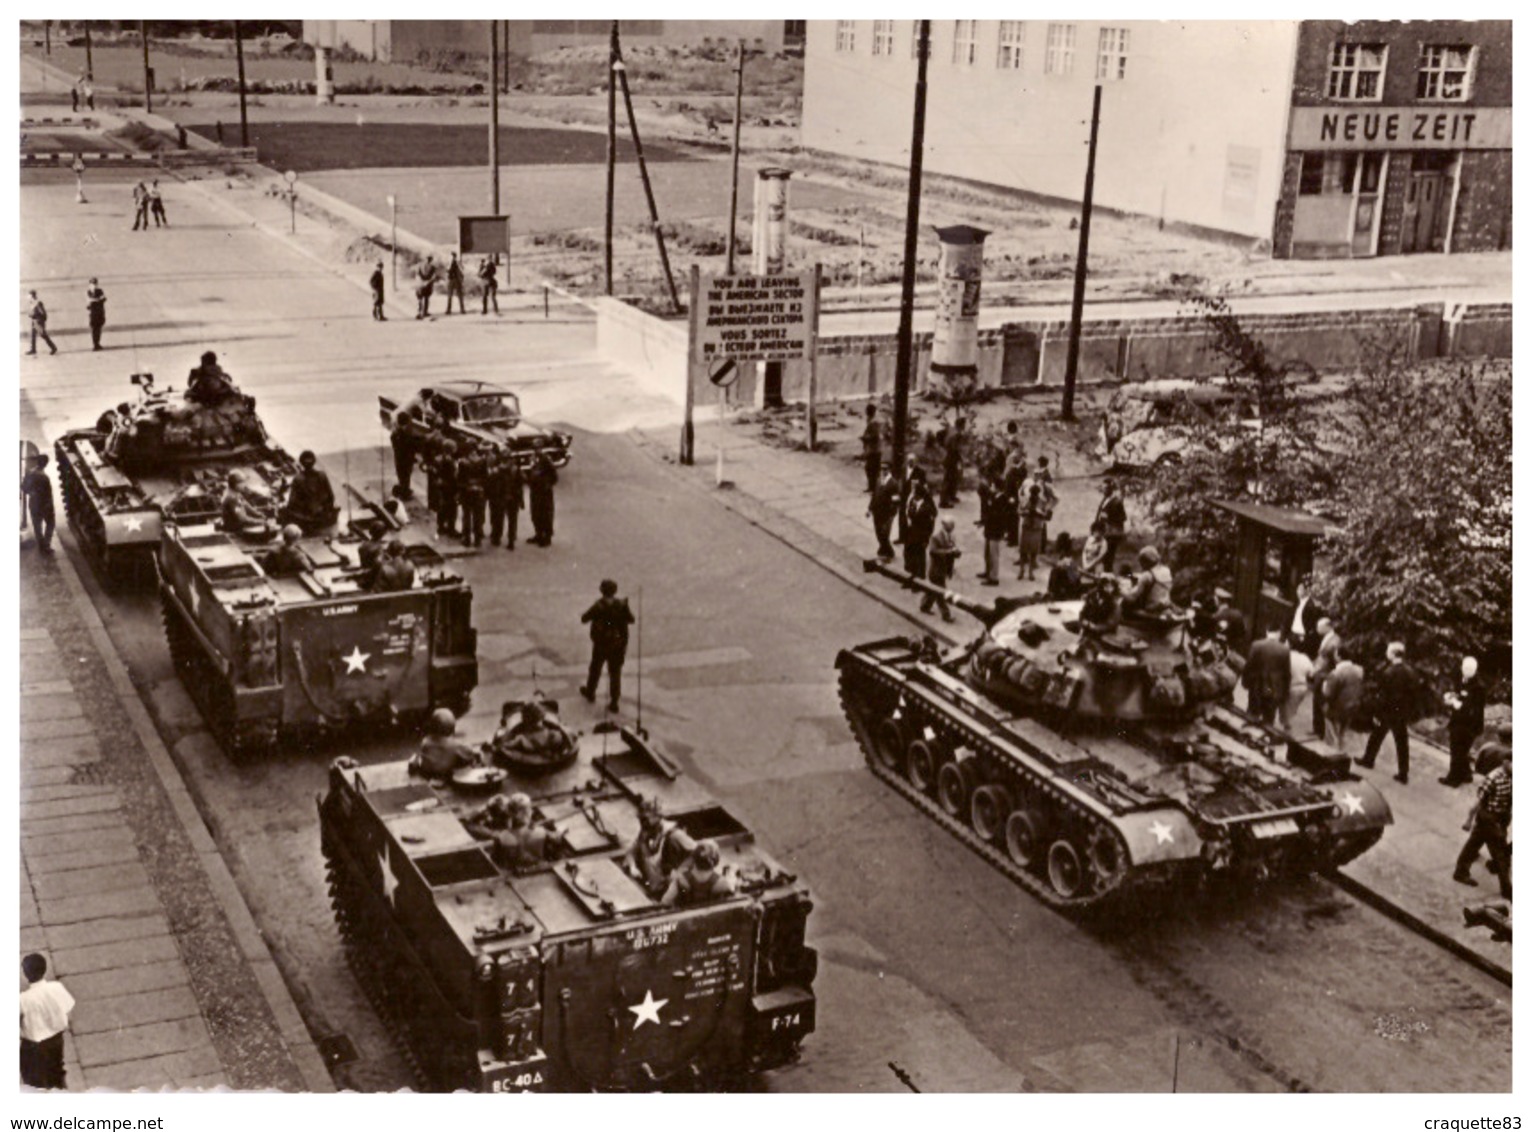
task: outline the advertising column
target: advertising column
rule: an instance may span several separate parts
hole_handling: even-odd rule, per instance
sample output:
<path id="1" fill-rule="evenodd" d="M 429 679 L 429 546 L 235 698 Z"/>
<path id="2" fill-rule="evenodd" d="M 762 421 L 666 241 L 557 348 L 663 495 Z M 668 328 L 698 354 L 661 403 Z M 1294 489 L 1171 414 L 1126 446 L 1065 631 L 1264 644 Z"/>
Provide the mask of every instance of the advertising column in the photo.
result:
<path id="1" fill-rule="evenodd" d="M 790 170 L 773 167 L 760 170 L 757 175 L 754 198 L 754 223 L 752 235 L 753 269 L 757 275 L 779 275 L 785 270 L 788 223 L 787 216 L 788 180 L 792 174 Z M 763 362 L 760 369 L 759 402 L 762 407 L 777 408 L 782 406 L 781 375 L 781 362 Z"/>
<path id="2" fill-rule="evenodd" d="M 936 229 L 941 242 L 938 275 L 936 313 L 930 367 L 932 379 L 943 379 L 949 392 L 971 389 L 977 382 L 978 358 L 978 318 L 983 260 L 983 242 L 989 233 L 971 226 L 960 225 Z"/>

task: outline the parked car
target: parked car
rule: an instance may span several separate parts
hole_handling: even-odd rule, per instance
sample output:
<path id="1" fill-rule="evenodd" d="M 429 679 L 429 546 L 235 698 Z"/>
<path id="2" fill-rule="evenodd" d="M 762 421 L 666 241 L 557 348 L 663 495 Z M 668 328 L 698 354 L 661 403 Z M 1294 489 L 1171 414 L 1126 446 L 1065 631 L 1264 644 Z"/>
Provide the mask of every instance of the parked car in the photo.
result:
<path id="1" fill-rule="evenodd" d="M 388 397 L 379 397 L 381 419 L 385 427 L 392 428 L 396 414 L 419 408 L 429 421 L 433 419 L 453 437 L 467 438 L 501 447 L 530 462 L 535 455 L 546 454 L 555 467 L 565 466 L 570 460 L 571 435 L 533 423 L 522 416 L 517 394 L 503 387 L 474 380 L 444 381 L 423 389 L 403 406 Z"/>
<path id="2" fill-rule="evenodd" d="M 1094 451 L 1097 458 L 1109 464 L 1113 470 L 1134 471 L 1181 459 L 1198 426 L 1220 419 L 1236 418 L 1249 428 L 1258 427 L 1257 413 L 1247 398 L 1221 384 L 1180 379 L 1162 379 L 1134 385 L 1115 392 L 1103 417 Z"/>

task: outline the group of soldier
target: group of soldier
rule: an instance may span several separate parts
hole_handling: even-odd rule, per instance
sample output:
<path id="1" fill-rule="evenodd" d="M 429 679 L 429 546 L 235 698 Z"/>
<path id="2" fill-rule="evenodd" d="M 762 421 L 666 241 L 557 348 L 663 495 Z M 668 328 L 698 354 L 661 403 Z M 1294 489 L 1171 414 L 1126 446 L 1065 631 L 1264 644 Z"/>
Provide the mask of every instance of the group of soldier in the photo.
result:
<path id="1" fill-rule="evenodd" d="M 553 541 L 557 471 L 546 455 L 526 456 L 466 437 L 451 437 L 435 415 L 414 405 L 397 416 L 390 436 L 398 482 L 393 492 L 401 501 L 414 498 L 412 480 L 417 465 L 425 470 L 427 509 L 435 515 L 438 537 L 459 536 L 464 546 L 481 547 L 484 543 L 487 516 L 489 545 L 515 550 L 521 510 L 528 507 L 533 528 L 530 544 L 546 547 Z"/>

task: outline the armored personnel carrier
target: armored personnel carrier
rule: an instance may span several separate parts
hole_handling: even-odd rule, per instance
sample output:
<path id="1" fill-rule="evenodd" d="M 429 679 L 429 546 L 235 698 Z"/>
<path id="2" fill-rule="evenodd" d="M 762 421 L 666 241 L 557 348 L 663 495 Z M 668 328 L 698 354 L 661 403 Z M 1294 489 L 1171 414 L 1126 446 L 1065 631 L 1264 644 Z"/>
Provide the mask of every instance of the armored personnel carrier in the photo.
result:
<path id="1" fill-rule="evenodd" d="M 240 468 L 278 492 L 299 470 L 290 455 L 269 440 L 251 399 L 235 390 L 215 403 L 195 400 L 176 390 L 154 388 L 152 374 L 134 374 L 131 381 L 141 390 L 138 402 L 104 415 L 94 428 L 66 432 L 55 444 L 56 464 L 68 518 L 81 547 L 107 582 L 152 581 L 154 556 L 159 547 L 163 522 L 207 522 L 218 512 L 223 480 L 229 471 Z"/>
<path id="2" fill-rule="evenodd" d="M 433 547 L 421 543 L 403 547 L 414 574 L 408 588 L 380 591 L 368 586 L 367 543 L 355 529 L 368 525 L 358 521 L 351 531 L 299 539 L 304 568 L 293 571 L 272 568 L 272 547 L 203 523 L 165 523 L 159 552 L 160 588 L 167 639 L 176 668 L 225 750 L 237 755 L 271 746 L 282 733 L 333 729 L 362 721 L 418 718 L 437 706 L 465 711 L 477 682 L 476 633 L 471 624 L 472 590 Z"/>
<path id="3" fill-rule="evenodd" d="M 947 593 L 948 600 L 979 619 L 985 628 L 974 640 L 942 651 L 933 640 L 887 639 L 845 650 L 837 658 L 843 708 L 874 772 L 1038 898 L 1053 906 L 1082 912 L 1156 885 L 1226 876 L 1250 879 L 1330 868 L 1351 860 L 1375 844 L 1393 818 L 1377 790 L 1350 773 L 1349 759 L 1317 742 L 1301 742 L 1251 719 L 1225 703 L 1235 677 L 1216 651 L 1195 647 L 1181 615 L 1139 618 L 1121 614 L 1112 603 L 1024 601 L 984 605 Z M 923 591 L 943 592 L 875 562 L 866 566 Z"/>
<path id="4" fill-rule="evenodd" d="M 803 942 L 811 901 L 806 887 L 766 854 L 739 820 L 676 769 L 640 732 L 582 736 L 576 763 L 556 772 L 523 779 L 499 767 L 466 767 L 447 782 L 426 780 L 406 761 L 362 767 L 345 757 L 331 765 L 328 793 L 319 801 L 321 836 L 335 915 L 352 967 L 372 1001 L 412 1053 L 424 1085 L 442 1090 L 506 1092 L 728 1088 L 746 1074 L 788 1063 L 815 1025 L 816 953 Z M 738 893 L 673 907 L 658 901 L 623 865 L 647 804 L 690 839 L 711 839 L 738 882 Z M 497 843 L 476 839 L 481 807 L 524 790 L 542 843 L 555 846 L 525 867 L 509 867 Z"/>

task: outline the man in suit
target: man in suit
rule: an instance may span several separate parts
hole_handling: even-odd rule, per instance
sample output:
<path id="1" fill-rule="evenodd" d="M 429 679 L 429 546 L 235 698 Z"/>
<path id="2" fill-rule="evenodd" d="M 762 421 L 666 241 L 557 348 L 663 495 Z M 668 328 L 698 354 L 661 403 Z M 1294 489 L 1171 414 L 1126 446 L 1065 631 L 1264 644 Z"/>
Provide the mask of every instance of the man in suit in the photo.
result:
<path id="1" fill-rule="evenodd" d="M 1454 690 L 1444 698 L 1450 710 L 1448 726 L 1450 765 L 1447 776 L 1438 779 L 1441 784 L 1452 787 L 1470 782 L 1472 778 L 1470 755 L 1473 743 L 1484 729 L 1485 689 L 1477 674 L 1478 664 L 1476 657 L 1463 657 L 1460 678 Z"/>
<path id="2" fill-rule="evenodd" d="M 1322 639 L 1318 626 L 1325 613 L 1312 598 L 1310 578 L 1303 578 L 1297 584 L 1297 603 L 1286 633 L 1287 644 L 1315 660 Z"/>
<path id="3" fill-rule="evenodd" d="M 1405 658 L 1405 647 L 1402 642 L 1391 642 L 1387 649 L 1385 666 L 1377 675 L 1377 705 L 1374 713 L 1375 721 L 1362 758 L 1358 765 L 1369 768 L 1373 766 L 1385 735 L 1392 734 L 1395 742 L 1398 767 L 1395 779 L 1402 784 L 1407 784 L 1409 768 L 1409 725 L 1420 716 L 1425 687 L 1418 672 Z"/>
<path id="4" fill-rule="evenodd" d="M 1278 709 L 1286 702 L 1291 686 L 1291 650 L 1283 641 L 1280 627 L 1272 626 L 1267 631 L 1266 637 L 1252 645 L 1241 681 L 1247 690 L 1249 714 L 1268 725 L 1273 723 Z"/>
<path id="5" fill-rule="evenodd" d="M 1338 664 L 1342 640 L 1330 617 L 1321 617 L 1315 627 L 1320 640 L 1310 677 L 1312 721 L 1315 736 L 1325 736 L 1324 703 L 1323 689 L 1325 680 Z"/>

